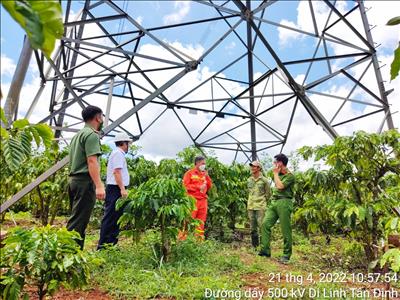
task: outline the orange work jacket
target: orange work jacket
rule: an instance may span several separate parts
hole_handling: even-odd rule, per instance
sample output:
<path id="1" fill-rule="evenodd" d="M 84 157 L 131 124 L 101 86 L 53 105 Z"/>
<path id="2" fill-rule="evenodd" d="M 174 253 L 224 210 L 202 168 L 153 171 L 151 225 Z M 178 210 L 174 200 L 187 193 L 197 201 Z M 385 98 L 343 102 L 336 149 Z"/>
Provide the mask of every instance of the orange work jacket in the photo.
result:
<path id="1" fill-rule="evenodd" d="M 202 172 L 198 170 L 195 168 L 192 169 L 186 172 L 183 178 L 183 183 L 185 187 L 188 194 L 192 196 L 198 200 L 207 200 L 208 197 L 207 194 L 212 185 L 212 183 L 211 179 L 207 174 L 206 176 L 206 172 Z M 200 190 L 200 188 L 204 183 L 205 182 L 207 186 L 206 190 L 202 193 Z"/>

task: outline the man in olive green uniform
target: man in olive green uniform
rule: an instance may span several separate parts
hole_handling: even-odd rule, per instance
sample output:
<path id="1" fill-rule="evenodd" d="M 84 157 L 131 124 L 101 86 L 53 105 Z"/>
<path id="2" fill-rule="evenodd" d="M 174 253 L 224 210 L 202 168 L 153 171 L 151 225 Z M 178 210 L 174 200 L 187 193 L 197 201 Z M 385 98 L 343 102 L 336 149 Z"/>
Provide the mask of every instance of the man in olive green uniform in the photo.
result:
<path id="1" fill-rule="evenodd" d="M 74 136 L 71 141 L 69 156 L 70 160 L 69 166 L 70 170 L 69 179 L 69 195 L 72 212 L 67 224 L 67 229 L 71 231 L 74 230 L 80 234 L 82 240 L 77 241 L 82 250 L 83 248 L 86 228 L 88 224 L 93 208 L 95 204 L 96 198 L 102 200 L 105 196 L 104 186 L 100 178 L 100 171 L 99 158 L 101 154 L 99 131 L 101 129 L 103 122 L 102 110 L 95 106 L 88 106 L 82 112 L 82 116 L 86 126 Z"/>
<path id="2" fill-rule="evenodd" d="M 261 227 L 264 216 L 265 211 L 267 202 L 270 197 L 270 186 L 267 179 L 263 176 L 262 171 L 261 165 L 258 161 L 254 161 L 250 164 L 252 176 L 247 180 L 248 191 L 249 193 L 247 205 L 248 214 L 250 222 L 251 236 L 252 245 L 255 249 L 259 244 L 259 230 Z"/>
<path id="3" fill-rule="evenodd" d="M 293 198 L 294 176 L 287 168 L 288 158 L 283 154 L 279 154 L 275 156 L 273 173 L 275 186 L 272 189 L 272 195 L 271 202 L 266 211 L 261 230 L 262 235 L 261 240 L 261 250 L 259 255 L 269 257 L 271 256 L 270 242 L 271 230 L 279 218 L 283 237 L 284 244 L 283 255 L 280 260 L 283 264 L 289 262 L 292 252 L 292 240 L 291 215 L 293 208 Z"/>

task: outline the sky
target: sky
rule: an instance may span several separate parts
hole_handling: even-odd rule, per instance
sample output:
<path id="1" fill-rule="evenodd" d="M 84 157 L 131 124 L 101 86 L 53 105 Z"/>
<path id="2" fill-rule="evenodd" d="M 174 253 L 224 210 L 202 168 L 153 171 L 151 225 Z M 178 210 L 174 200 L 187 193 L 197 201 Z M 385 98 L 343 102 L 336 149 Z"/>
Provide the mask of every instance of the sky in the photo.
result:
<path id="1" fill-rule="evenodd" d="M 246 52 L 238 37 L 231 33 L 204 59 L 196 70 L 189 73 L 165 91 L 165 96 L 171 101 L 187 102 L 186 106 L 210 109 L 212 103 L 194 104 L 189 101 L 211 98 L 209 85 L 213 84 L 213 98 L 231 98 L 245 90 L 248 76 L 245 57 L 219 74 L 219 79 L 209 82 L 194 92 L 187 94 L 193 87 L 204 82 L 227 64 Z M 204 141 L 227 129 L 232 128 L 245 120 L 232 117 L 218 118 L 202 133 L 202 128 L 213 119 L 210 114 L 202 113 L 194 114 L 184 109 L 178 110 L 180 122 L 172 110 L 167 110 L 140 138 L 137 144 L 142 147 L 141 154 L 150 159 L 160 160 L 165 157 L 174 157 L 176 153 L 193 143 L 181 124 L 182 121 L 193 136 L 200 134 L 200 141 Z M 272 25 L 279 24 L 310 33 L 314 32 L 309 1 L 279 1 L 267 8 L 260 29 L 282 61 L 289 61 L 310 58 L 316 48 L 318 40 L 310 35 Z M 178 30 L 174 28 L 151 32 L 155 36 L 142 38 L 138 52 L 144 56 L 137 58 L 136 63 L 146 69 L 162 67 L 164 63 L 146 60 L 146 55 L 176 62 L 176 58 L 162 47 L 159 41 L 194 59 L 198 59 L 229 29 L 223 20 L 184 27 Z M 306 94 L 328 120 L 334 119 L 335 124 L 375 110 L 376 100 L 359 87 L 354 87 L 344 75 L 339 75 L 311 90 Z M 372 37 L 377 46 L 377 53 L 386 90 L 395 89 L 388 97 L 392 113 L 400 111 L 399 78 L 390 83 L 389 75 L 393 52 L 400 38 L 400 26 L 390 27 L 384 24 L 400 11 L 400 1 L 365 1 Z M 208 18 L 214 18 L 219 16 L 215 9 L 203 4 L 187 1 L 114 1 L 118 6 L 124 10 L 141 26 L 148 28 Z M 295 101 L 289 100 L 270 112 L 267 108 L 287 97 L 276 94 L 289 92 L 281 73 L 277 72 L 269 81 L 265 80 L 255 87 L 255 95 L 275 95 L 270 97 L 258 97 L 255 101 L 258 112 L 268 110 L 259 118 L 280 133 L 285 133 Z M 22 46 L 24 34 L 22 30 L 1 7 L 1 90 L 6 97 Z M 306 145 L 313 146 L 332 142 L 329 137 L 320 126 L 315 125 L 304 107 L 299 104 L 293 117 L 293 121 L 289 136 L 283 151 L 288 153 Z M 21 94 L 19 112 L 20 118 L 24 116 L 38 89 L 40 79 L 36 63 L 33 57 Z M 325 61 L 313 64 L 306 78 L 308 64 L 289 65 L 288 69 L 298 84 L 307 85 L 328 73 L 328 65 Z M 254 51 L 254 79 L 276 66 L 274 59 L 262 43 L 257 41 Z M 347 135 L 356 130 L 376 131 L 383 118 L 384 114 L 378 114 L 336 128 L 340 135 Z M 371 67 L 362 75 L 367 66 L 366 62 L 348 70 L 349 74 L 357 78 L 362 77 L 361 83 L 378 94 L 376 80 Z M 326 32 L 365 49 L 362 41 L 341 21 Z M 48 83 L 30 120 L 36 123 L 47 115 L 52 83 Z M 212 140 L 217 143 L 232 142 L 236 139 L 250 141 L 250 126 L 244 126 L 232 131 L 230 137 L 225 136 Z M 156 116 L 164 110 L 163 106 L 152 104 L 144 107 L 140 114 L 143 127 L 150 124 Z M 328 7 L 322 1 L 311 1 L 319 30 L 323 26 L 329 13 Z M 122 98 L 114 97 L 110 116 L 115 120 L 133 105 Z M 355 53 L 361 51 L 341 44 L 327 41 L 327 49 L 331 55 Z M 160 87 L 179 70 L 152 72 L 148 76 Z M 110 32 L 137 29 L 132 23 L 115 21 L 104 24 Z M 261 124 L 257 124 L 256 131 L 258 141 L 269 141 L 277 138 Z M 224 108 L 223 113 L 241 114 L 238 104 L 247 110 L 249 100 L 237 100 L 238 105 L 229 104 Z M 331 67 L 333 72 L 353 62 L 356 58 L 331 60 Z M 104 109 L 107 97 L 91 95 L 84 99 L 89 103 L 98 105 Z M 355 1 L 339 1 L 334 6 L 342 13 L 346 13 L 355 5 Z M 228 19 L 232 26 L 238 22 L 237 32 L 245 38 L 246 26 L 238 17 Z M 96 65 L 89 64 L 84 68 L 76 69 L 79 75 L 93 74 L 101 69 Z M 356 11 L 348 15 L 354 27 L 362 31 L 360 13 Z M 234 158 L 234 152 L 214 150 L 221 160 L 228 163 Z M 136 74 L 128 78 L 149 90 L 153 89 L 144 79 Z M 84 36 L 93 36 L 102 32 L 93 24 L 85 27 Z M 132 132 L 138 132 L 138 127 L 134 117 L 123 124 Z M 111 11 L 101 5 L 92 11 L 98 18 Z M 351 98 L 356 101 L 347 101 L 335 117 L 335 111 L 343 105 L 343 100 L 326 96 L 325 94 Z M 84 1 L 74 1 L 72 7 L 73 16 L 77 14 Z M 105 65 L 118 64 L 118 58 L 108 57 L 101 61 Z M 149 94 L 138 88 L 133 91 L 137 98 L 145 98 Z M 227 3 L 225 15 L 229 15 L 229 10 L 238 10 L 233 3 Z M 400 126 L 400 112 L 393 115 L 396 128 Z M 121 87 L 115 87 L 114 91 L 128 96 L 127 91 Z M 280 151 L 280 146 L 267 150 L 270 155 Z M 79 115 L 79 106 L 71 106 L 73 114 Z M 98 39 L 99 44 L 110 45 L 110 40 Z M 221 108 L 223 102 L 215 102 L 213 108 Z M 240 153 L 237 160 L 245 161 L 246 157 Z M 323 55 L 322 45 L 318 48 L 317 55 Z M 116 41 L 123 42 L 128 37 L 120 37 Z M 134 44 L 129 44 L 126 49 L 131 49 Z M 260 2 L 251 2 L 255 7 Z M 104 143 L 109 143 L 109 139 L 105 138 Z M 76 122 L 72 118 L 68 124 Z M 122 63 L 118 68 L 125 69 Z M 365 107 L 364 102 L 371 104 Z"/>

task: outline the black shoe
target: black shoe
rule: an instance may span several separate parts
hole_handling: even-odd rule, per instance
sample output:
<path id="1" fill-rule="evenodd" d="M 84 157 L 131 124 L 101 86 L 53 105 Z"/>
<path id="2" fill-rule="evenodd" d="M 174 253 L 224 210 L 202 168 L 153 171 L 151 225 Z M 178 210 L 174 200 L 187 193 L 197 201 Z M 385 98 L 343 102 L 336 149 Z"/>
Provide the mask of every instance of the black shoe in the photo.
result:
<path id="1" fill-rule="evenodd" d="M 269 254 L 267 254 L 263 252 L 259 252 L 258 255 L 258 256 L 270 258 L 272 256 Z"/>
<path id="2" fill-rule="evenodd" d="M 279 262 L 283 264 L 288 264 L 290 260 L 290 258 L 286 256 L 282 256 L 281 258 L 280 256 Z"/>

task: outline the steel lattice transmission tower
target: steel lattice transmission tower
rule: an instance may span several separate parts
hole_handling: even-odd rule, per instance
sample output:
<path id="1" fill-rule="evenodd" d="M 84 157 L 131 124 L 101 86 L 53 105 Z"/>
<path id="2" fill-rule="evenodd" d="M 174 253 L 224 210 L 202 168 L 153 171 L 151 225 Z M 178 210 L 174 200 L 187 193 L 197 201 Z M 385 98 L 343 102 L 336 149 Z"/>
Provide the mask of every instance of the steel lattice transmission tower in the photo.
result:
<path id="1" fill-rule="evenodd" d="M 28 118 L 39 108 L 49 106 L 49 113 L 40 120 L 50 123 L 56 131 L 56 138 L 65 139 L 83 126 L 79 111 L 88 104 L 100 106 L 105 113 L 106 125 L 104 133 L 111 136 L 119 131 L 124 131 L 139 139 L 165 115 L 183 128 L 192 143 L 198 147 L 233 151 L 236 160 L 240 154 L 243 160 L 255 160 L 259 152 L 276 146 L 279 152 L 290 137 L 297 111 L 302 110 L 333 139 L 342 133 L 341 128 L 363 129 L 360 120 L 368 119 L 376 124 L 376 130 L 381 131 L 384 127 L 393 128 L 393 123 L 385 90 L 363 1 L 196 1 L 190 2 L 192 16 L 180 22 L 178 18 L 155 18 L 155 1 L 72 1 L 68 0 L 65 11 L 65 34 L 51 60 L 46 61 L 38 51 L 34 52 L 42 82 L 26 114 Z M 307 24 L 282 20 L 282 13 L 296 15 L 300 5 Z M 148 12 L 143 21 L 134 14 L 137 6 Z M 290 45 L 279 45 L 278 40 L 283 37 L 290 39 Z M 52 89 L 49 97 L 43 97 L 45 89 Z M 161 1 L 156 5 L 172 5 L 167 1 Z M 64 160 L 48 174 L 65 164 Z M 167 134 L 172 127 L 166 126 L 163 130 Z M 302 126 L 301 120 L 295 126 Z"/>
<path id="2" fill-rule="evenodd" d="M 197 1 L 191 3 L 191 9 L 203 17 L 179 23 L 173 22 L 165 25 L 162 20 L 151 20 L 150 26 L 142 25 L 125 10 L 128 3 L 131 11 L 135 11 L 136 2 L 116 1 L 81 1 L 81 11 L 72 20 L 71 1 L 68 1 L 65 16 L 66 33 L 51 65 L 49 73 L 44 74 L 44 61 L 38 59 L 42 80 L 52 87 L 49 112 L 41 121 L 51 123 L 61 138 L 67 132 L 79 128 L 80 116 L 76 112 L 89 103 L 103 107 L 108 125 L 106 134 L 121 130 L 139 138 L 162 115 L 169 111 L 182 126 L 196 146 L 239 151 L 249 159 L 255 159 L 258 152 L 273 147 L 284 145 L 290 135 L 293 117 L 299 105 L 304 107 L 312 119 L 333 138 L 339 134 L 338 128 L 356 120 L 379 113 L 386 122 L 389 128 L 393 128 L 386 92 L 383 84 L 363 3 L 359 1 L 348 2 L 345 10 L 340 11 L 339 1 L 306 2 L 310 23 L 308 27 L 303 24 L 287 24 L 274 19 L 274 12 L 298 8 L 298 3 L 291 1 Z M 283 47 L 276 49 L 271 45 L 275 35 L 285 33 L 296 35 L 294 43 L 307 43 L 307 52 L 299 47 L 298 53 L 287 53 Z M 195 54 L 185 48 L 179 48 L 174 41 L 180 41 L 181 36 L 184 44 L 198 43 L 203 49 Z M 335 85 L 350 86 L 348 94 L 336 95 L 328 91 Z M 347 104 L 359 113 L 350 119 L 341 115 Z M 375 76 L 375 88 L 362 83 L 368 71 Z M 208 67 L 210 75 L 191 81 L 191 72 L 197 70 L 197 76 Z M 141 115 L 149 110 L 160 112 L 145 120 Z M 32 103 L 28 116 L 42 100 L 38 96 Z M 151 45 L 158 51 L 146 53 L 145 45 Z M 140 5 L 147 5 L 151 15 L 152 5 L 151 1 Z M 331 108 L 328 113 L 323 108 L 328 101 Z M 358 19 L 358 25 L 351 23 Z M 200 111 L 207 113 L 196 115 Z"/>

